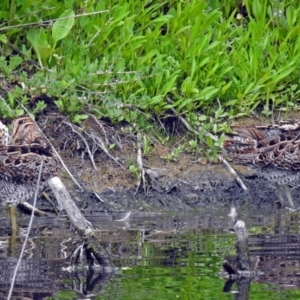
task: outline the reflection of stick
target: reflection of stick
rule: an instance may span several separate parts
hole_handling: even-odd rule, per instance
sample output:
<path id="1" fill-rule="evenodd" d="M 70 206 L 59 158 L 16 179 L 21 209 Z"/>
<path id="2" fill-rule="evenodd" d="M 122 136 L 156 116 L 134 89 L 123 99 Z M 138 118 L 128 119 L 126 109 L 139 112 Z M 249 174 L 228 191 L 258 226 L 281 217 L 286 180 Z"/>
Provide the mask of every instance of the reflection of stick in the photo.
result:
<path id="1" fill-rule="evenodd" d="M 230 264 L 226 259 L 223 263 L 223 265 L 222 265 L 224 269 L 229 275 L 238 274 L 238 271 L 230 265 Z"/>
<path id="2" fill-rule="evenodd" d="M 237 238 L 236 244 L 235 244 L 237 256 L 236 254 L 236 260 L 238 264 L 237 269 L 230 265 L 230 264 L 226 259 L 223 263 L 223 267 L 228 274 L 230 275 L 237 274 L 241 274 L 238 272 L 243 271 L 250 271 L 250 263 L 248 249 L 248 236 L 246 227 L 244 222 L 240 220 L 235 223 L 234 228 Z"/>
<path id="3" fill-rule="evenodd" d="M 247 188 L 241 179 L 238 175 L 226 160 L 220 155 L 218 155 L 219 160 L 223 163 L 231 174 L 236 180 L 244 191 L 247 191 Z M 188 131 L 192 132 L 197 135 L 199 135 L 200 132 L 193 129 L 189 124 L 182 116 L 178 116 L 179 119 L 187 129 Z M 208 136 L 215 141 L 217 140 L 217 137 L 200 127 L 200 131 L 201 129 L 203 131 L 205 136 Z M 170 109 L 176 114 L 176 110 L 173 108 Z M 171 100 L 167 99 L 169 103 L 173 103 Z"/>

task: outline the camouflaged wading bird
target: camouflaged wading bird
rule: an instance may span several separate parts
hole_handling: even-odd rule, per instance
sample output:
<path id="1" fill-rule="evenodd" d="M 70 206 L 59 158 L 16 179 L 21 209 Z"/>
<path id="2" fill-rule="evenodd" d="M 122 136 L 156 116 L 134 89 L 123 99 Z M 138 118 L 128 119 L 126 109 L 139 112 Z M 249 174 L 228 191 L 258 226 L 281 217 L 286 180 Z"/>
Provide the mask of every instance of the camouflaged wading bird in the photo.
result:
<path id="1" fill-rule="evenodd" d="M 276 124 L 272 124 L 259 126 L 232 126 L 234 133 L 227 136 L 223 143 L 223 147 L 229 156 L 235 163 L 247 165 L 254 169 L 259 178 L 263 178 L 275 185 L 278 192 L 280 202 L 283 203 L 282 189 L 283 189 L 289 202 L 290 206 L 294 207 L 293 201 L 290 193 L 289 184 L 292 184 L 300 178 L 300 122 L 294 121 L 281 121 Z"/>
<path id="2" fill-rule="evenodd" d="M 51 148 L 44 139 L 40 133 L 32 119 L 28 117 L 20 117 L 13 122 L 12 129 L 12 134 L 11 139 L 8 133 L 7 127 L 0 122 L 0 204 L 7 205 L 11 218 L 13 231 L 17 229 L 15 214 L 15 208 L 17 204 L 27 201 L 34 196 L 41 164 L 43 162 L 41 177 L 39 187 L 39 192 L 43 191 L 48 186 L 48 180 L 57 175 L 59 170 L 59 165 L 53 153 Z"/>

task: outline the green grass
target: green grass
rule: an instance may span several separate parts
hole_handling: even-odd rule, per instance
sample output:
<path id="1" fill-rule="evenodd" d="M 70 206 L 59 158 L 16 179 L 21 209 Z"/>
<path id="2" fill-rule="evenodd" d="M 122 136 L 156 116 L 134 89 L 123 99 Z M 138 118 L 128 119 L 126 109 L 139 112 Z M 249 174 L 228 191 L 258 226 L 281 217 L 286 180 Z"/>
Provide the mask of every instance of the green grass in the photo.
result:
<path id="1" fill-rule="evenodd" d="M 10 89 L 9 94 L 0 105 L 0 114 L 4 117 L 13 117 L 23 113 L 20 102 L 26 105 L 30 96 L 45 93 L 55 98 L 58 108 L 75 122 L 79 122 L 86 117 L 84 110 L 90 111 L 99 118 L 105 117 L 115 123 L 123 121 L 136 124 L 139 129 L 145 130 L 156 125 L 157 118 L 163 119 L 170 116 L 170 108 L 175 109 L 177 115 L 182 115 L 194 126 L 201 125 L 215 132 L 225 130 L 228 119 L 251 114 L 254 110 L 270 116 L 275 111 L 298 110 L 300 62 L 300 9 L 296 1 L 249 0 L 244 2 L 249 13 L 248 19 L 236 20 L 236 1 L 201 0 L 153 2 L 112 0 L 94 1 L 36 1 L 30 0 L 8 1 L 0 3 L 0 16 L 3 21 L 0 28 L 2 88 L 12 81 L 19 83 L 17 87 Z M 42 102 L 37 110 L 43 109 Z M 32 60 L 40 67 L 34 67 Z"/>

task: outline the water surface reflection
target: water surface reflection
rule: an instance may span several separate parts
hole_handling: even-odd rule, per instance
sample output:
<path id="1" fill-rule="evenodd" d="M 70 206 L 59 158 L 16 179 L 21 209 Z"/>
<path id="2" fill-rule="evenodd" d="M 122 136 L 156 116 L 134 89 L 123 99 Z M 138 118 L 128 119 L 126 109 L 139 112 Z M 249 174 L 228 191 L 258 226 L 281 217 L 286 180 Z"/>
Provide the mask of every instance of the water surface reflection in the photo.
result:
<path id="1" fill-rule="evenodd" d="M 42 299 L 117 299 L 225 299 L 237 298 L 236 294 L 223 293 L 225 279 L 219 276 L 224 258 L 234 254 L 235 235 L 231 233 L 233 224 L 227 216 L 229 208 L 210 208 L 198 212 L 177 214 L 167 213 L 134 213 L 124 222 L 117 221 L 125 214 L 112 213 L 88 218 L 98 228 L 96 232 L 117 268 L 112 273 L 101 269 L 88 270 L 84 264 L 69 272 L 67 258 L 71 253 L 78 236 L 64 219 L 54 218 L 36 218 L 18 275 L 13 296 L 17 298 Z M 241 217 L 245 221 L 250 233 L 250 252 L 254 268 L 264 273 L 251 283 L 250 298 L 258 297 L 264 299 L 273 295 L 278 299 L 298 295 L 300 283 L 299 248 L 299 214 L 295 213 L 291 214 L 283 210 L 276 210 L 270 205 L 257 209 L 246 207 L 240 209 Z M 17 219 L 21 229 L 17 237 L 11 237 L 5 220 L 0 221 L 0 298 L 5 299 L 15 264 L 21 249 L 28 219 Z M 238 288 L 232 286 L 232 291 Z"/>

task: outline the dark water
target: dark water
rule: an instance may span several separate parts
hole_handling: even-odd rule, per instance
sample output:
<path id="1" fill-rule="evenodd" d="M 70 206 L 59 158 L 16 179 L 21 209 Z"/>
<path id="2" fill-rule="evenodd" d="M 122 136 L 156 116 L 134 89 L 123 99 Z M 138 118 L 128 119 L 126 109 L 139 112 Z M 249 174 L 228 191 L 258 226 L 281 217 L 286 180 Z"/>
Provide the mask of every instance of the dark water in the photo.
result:
<path id="1" fill-rule="evenodd" d="M 68 263 L 66 259 L 74 247 L 73 243 L 78 237 L 63 219 L 43 218 L 36 218 L 18 275 L 13 295 L 17 299 L 100 299 L 246 299 L 237 294 L 239 287 L 233 283 L 230 293 L 223 291 L 226 280 L 221 273 L 224 258 L 235 255 L 235 236 L 231 230 L 233 226 L 232 221 L 227 217 L 228 207 L 183 214 L 133 213 L 126 222 L 116 221 L 125 215 L 119 214 L 104 215 L 90 218 L 96 228 L 102 228 L 96 233 L 108 252 L 117 269 L 112 272 L 105 272 L 98 268 L 92 272 L 87 270 L 84 262 L 73 272 L 67 271 Z M 240 213 L 240 219 L 245 220 L 250 236 L 250 252 L 253 268 L 263 273 L 251 281 L 248 299 L 283 299 L 298 298 L 300 294 L 300 213 L 290 213 L 285 210 L 278 210 L 271 206 L 256 208 L 245 207 L 237 208 Z M 8 223 L 2 220 L 0 232 L 0 299 L 6 299 L 13 270 L 24 240 L 28 219 L 17 219 L 21 229 L 17 237 L 10 237 L 9 231 L 5 229 Z"/>

